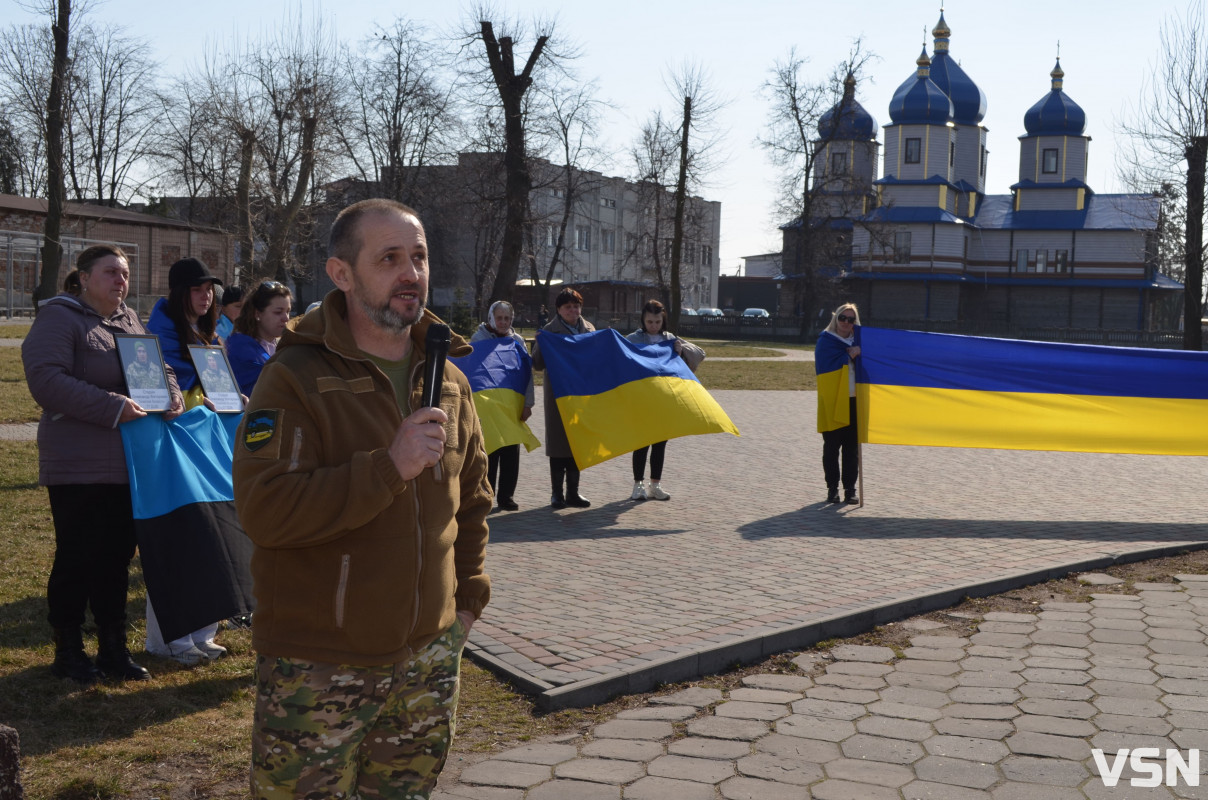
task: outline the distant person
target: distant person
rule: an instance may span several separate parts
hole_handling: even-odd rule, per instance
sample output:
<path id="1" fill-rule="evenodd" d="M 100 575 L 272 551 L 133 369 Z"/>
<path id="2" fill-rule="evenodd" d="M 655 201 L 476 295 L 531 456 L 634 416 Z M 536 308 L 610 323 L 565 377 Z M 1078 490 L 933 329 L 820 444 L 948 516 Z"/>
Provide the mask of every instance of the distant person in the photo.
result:
<path id="1" fill-rule="evenodd" d="M 588 508 L 592 503 L 579 493 L 580 471 L 574 459 L 548 376 L 543 385 L 543 400 L 545 421 L 546 449 L 549 458 L 552 488 L 551 507 L 561 509 L 567 507 Z M 555 301 L 556 311 L 554 318 L 540 329 L 556 335 L 567 336 L 594 331 L 595 327 L 581 316 L 583 301 L 582 295 L 574 289 L 566 288 L 559 293 Z M 546 370 L 539 343 L 534 345 L 532 356 L 534 370 Z"/>
<path id="2" fill-rule="evenodd" d="M 261 281 L 244 301 L 243 311 L 236 322 L 234 331 L 226 341 L 226 348 L 233 372 L 241 393 L 250 396 L 263 367 L 276 351 L 277 343 L 284 332 L 289 321 L 292 304 L 292 294 L 287 286 L 274 280 Z"/>
<path id="3" fill-rule="evenodd" d="M 537 326 L 538 330 L 543 329 L 549 321 L 549 313 L 547 307 L 543 304 L 542 304 L 537 316 Z"/>
<path id="4" fill-rule="evenodd" d="M 220 315 L 217 321 L 216 332 L 220 339 L 224 341 L 229 337 L 234 327 L 235 321 L 240 314 L 244 305 L 245 293 L 241 286 L 234 285 L 226 288 L 222 293 Z"/>
<path id="5" fill-rule="evenodd" d="M 164 361 L 174 369 L 188 409 L 203 404 L 204 396 L 197 381 L 197 373 L 187 346 L 220 344 L 216 329 L 219 314 L 215 299 L 215 287 L 223 285 L 221 280 L 211 274 L 206 264 L 197 258 L 178 259 L 169 269 L 169 296 L 156 302 L 147 325 L 148 330 L 159 338 Z"/>
<path id="6" fill-rule="evenodd" d="M 216 328 L 219 312 L 215 300 L 216 287 L 223 285 L 203 261 L 191 257 L 178 260 L 169 269 L 169 296 L 156 302 L 146 327 L 159 338 L 165 362 L 175 371 L 188 410 L 205 403 L 205 397 L 188 345 L 215 345 L 220 343 Z M 146 652 L 189 666 L 219 657 L 226 653 L 226 649 L 214 641 L 220 623 L 214 622 L 176 640 L 164 642 L 153 608 L 153 598 L 148 593 L 146 610 L 147 622 Z"/>
<path id="7" fill-rule="evenodd" d="M 81 290 L 81 284 L 80 273 L 78 269 L 72 269 L 65 277 L 63 283 L 63 292 L 76 297 L 80 296 Z"/>
<path id="8" fill-rule="evenodd" d="M 124 304 L 130 277 L 127 256 L 116 245 L 95 245 L 81 252 L 77 259 L 78 297 L 64 292 L 44 303 L 21 347 L 29 393 L 43 409 L 38 428 L 39 484 L 47 486 L 55 533 L 55 552 L 47 586 L 48 618 L 53 631 L 55 652 L 52 674 L 89 685 L 101 677 L 122 680 L 148 680 L 150 673 L 131 659 L 127 646 L 127 615 L 128 569 L 136 548 L 131 492 L 119 424 L 146 416 L 146 412 L 128 396 L 115 334 L 147 334 L 136 313 Z M 99 631 L 96 664 L 85 653 L 81 629 L 89 607 Z M 172 409 L 164 414 L 165 419 L 175 418 L 184 408 L 173 374 L 168 372 Z"/>
<path id="9" fill-rule="evenodd" d="M 517 486 L 520 456 L 520 444 L 515 444 L 502 447 L 488 454 L 488 479 L 495 496 L 499 509 L 507 511 L 519 510 L 514 500 L 514 492 Z M 488 321 L 481 323 L 470 339 L 470 343 L 497 338 L 511 337 L 527 352 L 525 340 L 512 327 L 514 315 L 513 306 L 505 301 L 498 301 L 489 306 Z M 531 375 L 525 393 L 524 405 L 519 417 L 520 422 L 525 422 L 530 418 L 535 401 L 534 385 Z"/>
<path id="10" fill-rule="evenodd" d="M 821 398 L 818 404 L 818 429 L 824 437 L 823 456 L 824 475 L 828 491 L 827 503 L 859 504 L 856 490 L 859 468 L 859 450 L 854 361 L 860 354 L 860 347 L 855 344 L 856 329 L 860 322 L 858 311 L 854 304 L 846 303 L 836 309 L 829 324 L 820 335 L 815 350 L 815 359 L 819 370 L 840 369 L 844 363 L 848 365 L 849 422 L 845 425 L 829 416 Z M 844 490 L 844 498 L 840 501 L 839 490 L 840 481 Z"/>
<path id="11" fill-rule="evenodd" d="M 704 351 L 667 331 L 667 315 L 665 306 L 659 300 L 649 300 L 642 309 L 642 328 L 626 336 L 629 341 L 640 345 L 653 344 L 670 340 L 675 353 L 685 360 L 694 372 L 704 358 Z M 664 464 L 667 440 L 635 450 L 632 455 L 632 465 L 635 484 L 630 499 L 635 500 L 651 499 L 665 501 L 672 496 L 661 487 L 661 477 Z M 650 484 L 646 484 L 644 478 L 648 451 L 650 458 Z M 641 409 L 636 409 L 636 413 L 641 413 Z"/>

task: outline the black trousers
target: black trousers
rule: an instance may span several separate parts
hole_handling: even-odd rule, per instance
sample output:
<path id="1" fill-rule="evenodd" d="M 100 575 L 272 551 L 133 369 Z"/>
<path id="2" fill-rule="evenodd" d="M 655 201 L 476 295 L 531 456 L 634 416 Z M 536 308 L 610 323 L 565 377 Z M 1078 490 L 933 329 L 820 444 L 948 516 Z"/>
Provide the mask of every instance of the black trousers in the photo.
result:
<path id="1" fill-rule="evenodd" d="M 652 481 L 660 481 L 663 468 L 667 442 L 663 441 L 634 451 L 632 455 L 632 461 L 634 480 L 636 482 L 643 480 L 644 476 L 648 449 L 650 453 L 650 476 Z"/>
<path id="2" fill-rule="evenodd" d="M 517 485 L 520 456 L 520 444 L 501 447 L 488 455 L 488 479 L 497 501 L 511 501 Z"/>
<path id="3" fill-rule="evenodd" d="M 824 443 L 823 450 L 823 466 L 827 489 L 837 489 L 841 479 L 845 492 L 854 492 L 857 484 L 859 464 L 858 457 L 858 433 L 856 403 L 855 398 L 850 398 L 850 425 L 835 430 L 823 432 Z M 842 466 L 840 470 L 840 455 Z"/>
<path id="4" fill-rule="evenodd" d="M 47 588 L 49 610 L 48 619 L 52 627 L 78 627 L 84 623 L 86 608 L 91 607 L 96 625 L 103 628 L 125 626 L 129 565 L 135 552 L 136 544 L 130 489 L 127 484 L 75 484 L 48 486 L 49 498 L 55 529 L 56 550 Z"/>

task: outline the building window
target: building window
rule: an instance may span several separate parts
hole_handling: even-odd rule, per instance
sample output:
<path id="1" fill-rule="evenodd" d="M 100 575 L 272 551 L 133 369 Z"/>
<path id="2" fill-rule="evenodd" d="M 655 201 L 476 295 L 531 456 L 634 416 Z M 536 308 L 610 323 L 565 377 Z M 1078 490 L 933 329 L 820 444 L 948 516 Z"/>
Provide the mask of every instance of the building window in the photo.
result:
<path id="1" fill-rule="evenodd" d="M 625 250 L 626 254 L 631 256 L 637 254 L 638 246 L 638 236 L 632 233 L 626 233 L 625 242 Z"/>
<path id="2" fill-rule="evenodd" d="M 1068 269 L 1068 250 L 1057 250 L 1055 254 L 1055 263 L 1056 271 L 1060 273 L 1065 273 Z"/>
<path id="3" fill-rule="evenodd" d="M 1046 174 L 1055 174 L 1058 170 L 1058 150 L 1055 148 L 1047 148 L 1043 150 L 1043 157 L 1042 172 Z"/>
<path id="4" fill-rule="evenodd" d="M 556 243 L 556 237 L 557 235 L 555 226 L 550 225 L 544 226 L 545 234 L 545 247 L 553 247 Z"/>
<path id="5" fill-rule="evenodd" d="M 607 254 L 613 254 L 615 251 L 615 231 L 610 229 L 601 229 L 600 243 L 601 245 L 601 252 Z"/>
<path id="6" fill-rule="evenodd" d="M 1021 273 L 1028 271 L 1028 250 L 1018 250 L 1016 254 L 1016 260 L 1015 271 Z"/>
<path id="7" fill-rule="evenodd" d="M 847 173 L 847 152 L 834 152 L 831 156 L 831 170 L 832 174 L 841 175 Z"/>
<path id="8" fill-rule="evenodd" d="M 691 264 L 695 263 L 696 257 L 696 248 L 694 243 L 685 241 L 683 244 L 682 263 L 687 264 Z"/>
<path id="9" fill-rule="evenodd" d="M 911 258 L 911 248 L 912 232 L 896 232 L 894 240 L 894 263 L 899 264 L 909 263 Z"/>
<path id="10" fill-rule="evenodd" d="M 565 190 L 560 188 L 551 188 L 551 194 L 556 198 L 565 198 Z"/>
<path id="11" fill-rule="evenodd" d="M 907 138 L 905 141 L 905 153 L 904 162 L 908 164 L 917 164 L 921 163 L 921 138 Z"/>
<path id="12" fill-rule="evenodd" d="M 1043 250 L 1038 250 L 1036 254 L 1036 272 L 1043 273 L 1048 271 L 1047 262 L 1047 251 Z"/>
<path id="13" fill-rule="evenodd" d="M 981 147 L 980 164 L 980 174 L 983 178 L 986 174 L 987 158 L 988 152 L 984 146 Z"/>
<path id="14" fill-rule="evenodd" d="M 949 166 L 954 168 L 955 160 L 955 142 L 950 142 L 950 161 Z"/>
<path id="15" fill-rule="evenodd" d="M 575 231 L 575 248 L 577 251 L 590 252 L 591 239 L 590 234 L 591 230 L 589 226 L 576 226 Z"/>
<path id="16" fill-rule="evenodd" d="M 600 206 L 607 208 L 616 208 L 616 203 L 615 199 L 601 197 L 600 200 Z"/>
<path id="17" fill-rule="evenodd" d="M 713 258 L 711 245 L 701 245 L 701 266 L 710 267 L 712 263 Z"/>

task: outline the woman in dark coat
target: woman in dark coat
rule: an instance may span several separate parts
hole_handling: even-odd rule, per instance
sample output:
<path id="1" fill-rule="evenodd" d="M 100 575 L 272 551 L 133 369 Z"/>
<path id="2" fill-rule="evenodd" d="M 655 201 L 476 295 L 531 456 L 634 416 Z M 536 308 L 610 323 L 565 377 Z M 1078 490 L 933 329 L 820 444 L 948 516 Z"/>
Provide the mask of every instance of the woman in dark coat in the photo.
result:
<path id="1" fill-rule="evenodd" d="M 590 502 L 579 494 L 580 471 L 575 463 L 548 376 L 543 385 L 543 397 L 545 421 L 545 448 L 549 458 L 552 487 L 551 506 L 557 510 L 568 506 L 580 508 L 590 507 Z M 581 317 L 583 298 L 576 290 L 570 288 L 561 290 L 556 299 L 556 312 L 553 319 L 541 329 L 557 335 L 570 336 L 595 330 L 594 326 Z M 545 370 L 545 363 L 541 354 L 539 344 L 534 344 L 532 356 L 534 370 Z"/>

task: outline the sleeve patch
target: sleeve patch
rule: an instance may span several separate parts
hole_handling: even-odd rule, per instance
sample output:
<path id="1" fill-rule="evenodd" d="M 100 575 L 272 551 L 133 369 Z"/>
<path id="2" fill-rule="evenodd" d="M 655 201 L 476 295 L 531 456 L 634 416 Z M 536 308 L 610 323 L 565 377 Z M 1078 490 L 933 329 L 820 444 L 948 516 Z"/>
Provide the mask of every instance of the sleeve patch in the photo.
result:
<path id="1" fill-rule="evenodd" d="M 245 448 L 251 452 L 256 452 L 274 443 L 278 438 L 278 431 L 281 413 L 280 409 L 262 409 L 247 413 L 244 423 L 242 440 Z"/>

